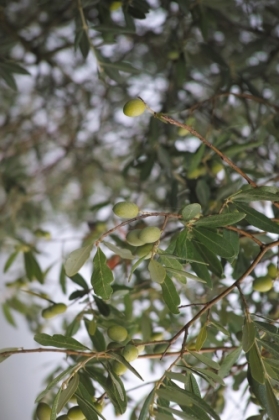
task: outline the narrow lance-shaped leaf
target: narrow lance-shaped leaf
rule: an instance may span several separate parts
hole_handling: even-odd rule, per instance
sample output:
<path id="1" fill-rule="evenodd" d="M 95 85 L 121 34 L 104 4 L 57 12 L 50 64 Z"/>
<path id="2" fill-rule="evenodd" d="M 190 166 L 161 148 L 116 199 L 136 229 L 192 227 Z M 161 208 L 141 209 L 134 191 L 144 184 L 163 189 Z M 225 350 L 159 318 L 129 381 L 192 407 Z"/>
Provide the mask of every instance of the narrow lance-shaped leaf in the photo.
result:
<path id="1" fill-rule="evenodd" d="M 60 387 L 59 390 L 54 399 L 52 406 L 50 420 L 56 420 L 57 414 L 57 408 L 60 397 L 62 390 Z"/>
<path id="2" fill-rule="evenodd" d="M 243 328 L 242 341 L 243 350 L 247 353 L 253 345 L 255 341 L 256 332 L 255 329 L 254 323 L 250 321 L 248 321 L 244 324 Z"/>
<path id="3" fill-rule="evenodd" d="M 264 231 L 279 234 L 279 225 L 274 222 L 268 218 L 268 217 L 254 209 L 250 207 L 243 204 L 237 203 L 235 203 L 236 207 L 241 211 L 244 211 L 246 214 L 246 219 L 251 225 L 263 230 Z M 278 199 L 279 201 L 279 196 Z"/>
<path id="4" fill-rule="evenodd" d="M 224 378 L 229 372 L 232 367 L 237 361 L 242 351 L 242 348 L 240 347 L 232 351 L 226 356 L 221 365 L 220 369 L 218 373 L 220 377 Z"/>
<path id="5" fill-rule="evenodd" d="M 180 298 L 178 293 L 171 279 L 167 276 L 166 276 L 164 281 L 161 285 L 163 298 L 170 311 L 175 314 L 176 314 L 180 313 L 178 307 L 180 303 Z"/>
<path id="6" fill-rule="evenodd" d="M 99 296 L 105 300 L 109 299 L 113 291 L 112 286 L 111 288 L 110 284 L 113 280 L 113 273 L 109 268 L 106 263 L 106 257 L 102 250 L 98 248 L 93 260 L 93 273 L 91 278 L 91 282 L 95 293 Z"/>
<path id="7" fill-rule="evenodd" d="M 216 215 L 215 215 L 204 217 L 195 222 L 195 226 L 205 226 L 211 228 L 223 227 L 225 226 L 232 225 L 236 223 L 245 218 L 246 214 L 244 213 L 239 212 L 235 212 L 233 213 L 227 213 Z"/>
<path id="8" fill-rule="evenodd" d="M 242 191 L 238 194 L 236 194 L 231 198 L 235 202 L 247 202 L 263 200 L 272 201 L 279 201 L 279 190 L 275 187 L 255 187 L 257 188 L 253 188 L 246 190 Z"/>
<path id="9" fill-rule="evenodd" d="M 147 420 L 149 417 L 150 406 L 153 401 L 154 401 L 155 392 L 154 388 L 147 397 L 142 407 L 138 420 Z"/>
<path id="10" fill-rule="evenodd" d="M 8 258 L 4 266 L 3 272 L 6 273 L 9 269 L 15 260 L 17 256 L 19 253 L 20 252 L 16 251 L 12 253 Z"/>
<path id="11" fill-rule="evenodd" d="M 91 420 L 98 420 L 97 410 L 95 409 L 91 394 L 88 391 L 81 381 L 80 381 L 77 389 L 75 394 L 77 398 L 78 403 L 84 415 L 87 418 Z M 102 419 L 104 419 L 104 417 L 100 414 L 99 414 Z"/>
<path id="12" fill-rule="evenodd" d="M 57 406 L 57 413 L 59 413 L 66 404 L 68 402 L 75 392 L 79 384 L 79 377 L 76 373 L 68 384 L 67 388 L 62 390 L 61 394 L 60 394 Z"/>
<path id="13" fill-rule="evenodd" d="M 51 336 L 47 334 L 41 333 L 39 333 L 34 336 L 34 340 L 38 343 L 44 346 L 50 346 L 58 348 L 62 348 L 72 350 L 80 351 L 89 350 L 88 347 L 85 346 L 75 339 L 71 337 L 68 337 L 58 334 Z"/>
<path id="14" fill-rule="evenodd" d="M 252 377 L 254 378 L 254 380 L 262 384 L 264 384 L 265 380 L 265 373 L 262 361 L 260 356 L 258 347 L 256 343 L 254 343 L 247 354 L 247 356 L 248 362 Z"/>
<path id="15" fill-rule="evenodd" d="M 203 363 L 208 366 L 212 368 L 213 369 L 218 370 L 220 369 L 220 365 L 216 362 L 212 360 L 213 359 L 208 356 L 207 356 L 204 354 L 200 354 L 195 352 L 189 351 L 190 354 Z"/>
<path id="16" fill-rule="evenodd" d="M 89 258 L 91 250 L 92 250 L 92 245 L 87 245 L 89 246 L 82 247 L 73 251 L 70 254 L 66 260 L 65 265 L 64 265 L 67 276 L 71 277 L 75 275 L 81 268 L 87 260 Z"/>
<path id="17" fill-rule="evenodd" d="M 101 242 L 109 249 L 117 255 L 124 259 L 134 259 L 135 257 L 131 252 L 129 249 L 121 248 L 111 243 L 105 241 Z"/>
<path id="18" fill-rule="evenodd" d="M 207 330 L 206 326 L 203 326 L 200 331 L 197 337 L 195 345 L 196 350 L 199 351 L 202 347 L 207 338 Z"/>
<path id="19" fill-rule="evenodd" d="M 193 231 L 195 237 L 206 247 L 211 251 L 222 257 L 227 258 L 234 256 L 234 251 L 232 247 L 223 237 L 212 231 L 206 228 L 200 227 L 198 228 L 194 228 Z"/>

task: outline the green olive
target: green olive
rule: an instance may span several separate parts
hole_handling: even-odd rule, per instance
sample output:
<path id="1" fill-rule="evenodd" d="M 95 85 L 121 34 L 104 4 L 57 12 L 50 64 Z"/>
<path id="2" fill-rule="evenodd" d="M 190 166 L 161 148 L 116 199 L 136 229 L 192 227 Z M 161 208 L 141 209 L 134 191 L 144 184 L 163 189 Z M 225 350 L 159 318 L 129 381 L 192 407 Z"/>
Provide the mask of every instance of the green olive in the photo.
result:
<path id="1" fill-rule="evenodd" d="M 46 308 L 42 311 L 42 316 L 43 318 L 48 319 L 56 316 L 57 315 L 64 313 L 67 309 L 67 305 L 66 305 L 63 303 L 56 303 L 58 304 L 54 304 Z"/>
<path id="2" fill-rule="evenodd" d="M 55 420 L 70 420 L 70 418 L 66 415 L 62 415 L 56 418 L 58 419 Z"/>
<path id="3" fill-rule="evenodd" d="M 140 239 L 139 238 L 139 234 L 141 233 L 141 229 L 134 229 L 127 233 L 126 240 L 130 245 L 135 246 L 140 246 L 146 244 Z"/>
<path id="4" fill-rule="evenodd" d="M 115 374 L 119 376 L 123 375 L 127 370 L 127 367 L 123 364 L 121 362 L 115 361 L 112 364 L 112 369 Z"/>
<path id="5" fill-rule="evenodd" d="M 113 210 L 114 214 L 119 217 L 122 218 L 126 219 L 133 218 L 137 216 L 139 212 L 139 208 L 138 207 L 135 203 L 129 202 L 123 201 L 125 202 L 120 202 L 114 205 Z"/>
<path id="6" fill-rule="evenodd" d="M 134 339 L 128 344 L 132 344 L 136 345 L 137 348 L 139 353 L 142 353 L 144 351 L 145 347 L 145 345 L 141 344 L 143 342 L 139 339 Z"/>
<path id="7" fill-rule="evenodd" d="M 256 291 L 262 292 L 266 292 L 270 290 L 273 286 L 273 280 L 268 276 L 262 276 L 257 278 L 256 278 L 253 283 L 253 289 Z"/>
<path id="8" fill-rule="evenodd" d="M 218 173 L 224 169 L 224 168 L 223 164 L 217 161 L 214 161 L 211 166 L 211 171 L 213 175 L 217 175 Z"/>
<path id="9" fill-rule="evenodd" d="M 40 402 L 37 407 L 36 411 L 36 415 L 38 420 L 50 420 L 51 413 L 51 409 L 49 405 L 43 402 Z"/>
<path id="10" fill-rule="evenodd" d="M 71 408 L 70 408 L 67 414 L 68 418 L 71 420 L 84 420 L 85 418 L 85 417 L 82 411 L 79 406 L 75 406 Z"/>
<path id="11" fill-rule="evenodd" d="M 151 336 L 151 341 L 159 341 L 163 339 L 163 332 L 153 332 Z"/>
<path id="12" fill-rule="evenodd" d="M 135 250 L 135 254 L 139 256 L 140 257 L 145 257 L 145 259 L 149 259 L 150 258 L 152 254 L 153 244 L 146 244 L 144 245 L 139 247 Z"/>
<path id="13" fill-rule="evenodd" d="M 278 275 L 278 270 L 275 264 L 271 263 L 270 263 L 267 268 L 268 272 L 268 274 L 272 279 L 276 279 Z"/>
<path id="14" fill-rule="evenodd" d="M 144 102 L 141 99 L 137 98 L 129 101 L 125 104 L 123 108 L 123 112 L 126 116 L 131 117 L 135 117 L 139 116 L 145 112 L 146 106 Z"/>
<path id="15" fill-rule="evenodd" d="M 100 413 L 102 413 L 104 406 L 104 405 L 98 402 L 95 402 L 94 404 L 94 408 Z"/>
<path id="16" fill-rule="evenodd" d="M 107 331 L 107 333 L 110 339 L 119 343 L 125 341 L 128 335 L 128 331 L 123 327 L 119 325 L 114 325 L 110 327 L 109 327 Z"/>
<path id="17" fill-rule="evenodd" d="M 201 176 L 206 174 L 206 169 L 203 165 L 192 170 L 187 173 L 187 178 L 190 179 L 195 179 Z"/>
<path id="18" fill-rule="evenodd" d="M 122 354 L 125 359 L 129 362 L 131 362 L 137 359 L 139 354 L 138 348 L 135 345 L 131 344 L 127 344 L 122 351 Z"/>
<path id="19" fill-rule="evenodd" d="M 141 240 L 146 244 L 153 243 L 157 241 L 160 237 L 161 235 L 161 231 L 158 227 L 148 226 L 141 230 L 141 231 L 139 234 L 139 239 Z"/>

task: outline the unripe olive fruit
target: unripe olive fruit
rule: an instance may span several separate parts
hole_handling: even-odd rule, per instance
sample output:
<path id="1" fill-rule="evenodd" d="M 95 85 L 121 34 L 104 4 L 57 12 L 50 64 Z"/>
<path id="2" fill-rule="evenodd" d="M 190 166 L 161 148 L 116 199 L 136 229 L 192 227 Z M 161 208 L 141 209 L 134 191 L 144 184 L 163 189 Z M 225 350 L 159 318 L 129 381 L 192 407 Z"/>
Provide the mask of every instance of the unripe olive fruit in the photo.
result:
<path id="1" fill-rule="evenodd" d="M 168 346 L 168 344 L 166 343 L 163 343 L 155 345 L 154 350 L 155 353 L 163 353 L 166 349 Z"/>
<path id="2" fill-rule="evenodd" d="M 48 319 L 60 314 L 64 313 L 67 309 L 67 305 L 66 305 L 63 303 L 56 303 L 58 304 L 54 304 L 46 308 L 42 311 L 42 317 L 46 319 Z"/>
<path id="3" fill-rule="evenodd" d="M 94 404 L 94 408 L 100 413 L 102 413 L 104 407 L 103 404 L 99 403 L 100 402 L 95 402 Z"/>
<path id="4" fill-rule="evenodd" d="M 140 99 L 136 98 L 129 101 L 125 104 L 123 108 L 123 112 L 126 116 L 131 117 L 135 117 L 139 116 L 145 112 L 146 106 L 144 102 Z"/>
<path id="5" fill-rule="evenodd" d="M 161 235 L 161 231 L 158 227 L 154 227 L 151 226 L 143 228 L 139 234 L 139 239 L 143 241 L 146 244 L 153 243 L 157 241 L 160 237 Z"/>
<path id="6" fill-rule="evenodd" d="M 141 229 L 134 229 L 127 233 L 126 240 L 130 245 L 135 246 L 140 246 L 145 244 L 145 242 L 143 242 L 139 237 L 140 232 L 141 234 Z"/>
<path id="7" fill-rule="evenodd" d="M 145 259 L 146 259 L 150 258 L 152 254 L 153 244 L 145 244 L 145 245 L 138 247 L 135 252 L 139 257 L 145 257 Z"/>
<path id="8" fill-rule="evenodd" d="M 119 376 L 123 375 L 127 370 L 127 368 L 124 364 L 120 363 L 122 362 L 114 361 L 112 365 L 112 369 L 115 374 Z"/>
<path id="9" fill-rule="evenodd" d="M 109 7 L 110 11 L 115 11 L 119 9 L 122 5 L 122 2 L 120 1 L 113 1 L 110 5 Z"/>
<path id="10" fill-rule="evenodd" d="M 253 289 L 260 292 L 266 292 L 270 290 L 273 286 L 273 280 L 268 276 L 263 276 L 256 278 L 253 283 Z"/>
<path id="11" fill-rule="evenodd" d="M 136 217 L 137 216 L 139 212 L 139 208 L 138 207 L 135 203 L 129 202 L 123 201 L 125 202 L 120 202 L 114 205 L 113 210 L 114 214 L 119 217 L 122 218 L 127 218 L 127 219 Z"/>
<path id="12" fill-rule="evenodd" d="M 194 179 L 206 174 L 206 168 L 203 166 L 196 168 L 192 170 L 187 173 L 187 178 L 190 179 Z"/>
<path id="13" fill-rule="evenodd" d="M 145 345 L 141 344 L 143 342 L 139 339 L 134 339 L 128 344 L 135 344 L 138 350 L 138 353 L 142 353 L 144 351 L 145 347 Z"/>
<path id="14" fill-rule="evenodd" d="M 43 402 L 40 402 L 37 407 L 36 411 L 36 415 L 38 420 L 50 420 L 51 413 L 51 409 L 49 405 Z"/>
<path id="15" fill-rule="evenodd" d="M 121 342 L 125 341 L 128 335 L 128 331 L 123 327 L 118 325 L 114 325 L 110 327 L 109 327 L 107 331 L 107 333 L 110 339 L 117 342 Z"/>
<path id="16" fill-rule="evenodd" d="M 216 175 L 225 168 L 224 167 L 221 162 L 214 161 L 211 166 L 211 170 L 212 174 Z"/>
<path id="17" fill-rule="evenodd" d="M 124 348 L 122 352 L 123 357 L 129 362 L 131 362 L 137 359 L 139 354 L 138 348 L 135 345 L 131 344 L 127 344 Z"/>
<path id="18" fill-rule="evenodd" d="M 268 272 L 268 275 L 273 279 L 275 279 L 278 275 L 278 270 L 275 264 L 271 263 L 270 263 L 267 268 Z"/>
<path id="19" fill-rule="evenodd" d="M 84 420 L 85 418 L 85 417 L 82 411 L 79 406 L 75 406 L 71 408 L 70 408 L 67 414 L 70 420 Z"/>
<path id="20" fill-rule="evenodd" d="M 65 415 L 62 415 L 56 418 L 58 419 L 55 420 L 70 420 L 70 419 L 67 415 L 63 414 Z"/>
<path id="21" fill-rule="evenodd" d="M 153 332 L 151 336 L 151 341 L 159 341 L 163 339 L 163 332 Z"/>

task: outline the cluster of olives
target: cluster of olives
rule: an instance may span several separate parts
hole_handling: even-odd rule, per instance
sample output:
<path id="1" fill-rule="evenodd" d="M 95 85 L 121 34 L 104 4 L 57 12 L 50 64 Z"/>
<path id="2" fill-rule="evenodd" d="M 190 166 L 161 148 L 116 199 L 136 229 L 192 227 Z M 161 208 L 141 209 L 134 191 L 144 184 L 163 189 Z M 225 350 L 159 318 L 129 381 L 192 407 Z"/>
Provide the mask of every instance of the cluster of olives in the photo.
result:
<path id="1" fill-rule="evenodd" d="M 158 227 L 148 226 L 142 229 L 136 229 L 132 230 L 127 234 L 126 239 L 129 244 L 133 246 L 138 247 L 135 252 L 138 256 L 143 257 L 143 256 L 150 257 L 154 242 L 155 243 L 160 238 L 161 232 Z M 139 212 L 139 209 L 137 205 L 133 203 L 124 201 L 126 202 L 119 202 L 113 207 L 113 211 L 115 215 L 121 218 L 127 219 L 136 218 Z"/>
<path id="2" fill-rule="evenodd" d="M 66 305 L 63 303 L 56 303 L 42 310 L 42 317 L 46 319 L 48 319 L 56 316 L 63 313 L 67 310 L 67 305 Z"/>
<path id="3" fill-rule="evenodd" d="M 116 349 L 122 346 L 121 344 L 127 340 L 128 336 L 128 331 L 123 327 L 119 325 L 113 325 L 108 328 L 107 333 L 112 342 L 108 344 L 108 349 Z M 144 349 L 144 345 L 137 344 L 136 346 L 133 342 L 128 342 L 123 348 L 121 352 L 122 356 L 124 357 L 127 362 L 131 362 L 137 359 L 139 355 Z M 127 367 L 122 363 L 118 361 L 113 361 L 112 365 L 112 369 L 115 374 L 119 376 L 123 375 L 127 371 Z M 136 343 L 139 340 L 132 340 Z"/>
<path id="4" fill-rule="evenodd" d="M 267 272 L 266 275 L 256 278 L 253 283 L 253 289 L 256 291 L 263 292 L 267 292 L 272 289 L 273 285 L 273 281 L 278 277 L 279 273 L 277 268 L 274 263 L 270 263 L 267 268 Z"/>
<path id="5" fill-rule="evenodd" d="M 58 420 L 86 420 L 86 419 L 82 411 L 78 405 L 72 407 L 68 410 L 67 414 L 60 415 L 57 419 Z M 51 412 L 51 407 L 47 404 L 43 402 L 40 402 L 37 407 L 36 411 L 36 415 L 38 420 L 50 420 Z M 94 405 L 95 409 L 101 413 L 103 409 L 103 405 L 99 402 L 95 402 Z"/>

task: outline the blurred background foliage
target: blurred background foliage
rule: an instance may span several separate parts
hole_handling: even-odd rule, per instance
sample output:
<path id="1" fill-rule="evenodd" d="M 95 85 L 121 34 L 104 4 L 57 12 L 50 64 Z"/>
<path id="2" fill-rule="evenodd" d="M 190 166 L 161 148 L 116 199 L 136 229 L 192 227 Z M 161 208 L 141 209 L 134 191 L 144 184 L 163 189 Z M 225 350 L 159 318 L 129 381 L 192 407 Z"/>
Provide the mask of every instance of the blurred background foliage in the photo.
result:
<path id="1" fill-rule="evenodd" d="M 278 98 L 279 94 L 279 3 L 272 0 L 199 0 L 125 0 L 118 2 L 107 0 L 16 1 L 0 0 L 0 7 L 0 227 L 1 248 L 15 256 L 24 251 L 25 275 L 16 279 L 18 287 L 24 276 L 28 278 L 28 267 L 32 266 L 40 283 L 44 283 L 48 273 L 36 265 L 37 244 L 49 234 L 43 230 L 46 224 L 59 225 L 64 222 L 75 228 L 86 225 L 87 235 L 99 235 L 114 224 L 110 212 L 112 204 L 119 199 L 135 201 L 142 209 L 179 212 L 186 204 L 201 203 L 203 215 L 218 213 L 225 199 L 247 183 L 217 156 L 186 130 L 162 122 L 146 113 L 137 119 L 129 119 L 122 114 L 123 105 L 131 97 L 139 96 L 156 112 L 165 113 L 192 126 L 227 156 L 260 186 L 279 186 Z M 125 314 L 132 318 L 129 328 L 135 331 L 142 327 L 144 340 L 149 340 L 153 329 L 166 330 L 172 335 L 185 323 L 184 313 L 175 318 L 161 303 L 159 291 L 146 285 L 146 293 L 132 295 L 131 301 L 150 301 L 150 308 L 138 316 L 132 315 L 131 303 L 126 296 Z M 215 318 L 232 333 L 230 345 L 237 346 L 243 321 L 240 305 L 231 294 L 212 310 Z M 259 299 L 248 284 L 245 290 L 253 312 L 278 317 L 278 293 L 273 290 Z M 12 323 L 11 307 L 25 314 L 33 331 L 42 331 L 42 323 L 35 318 L 41 305 L 34 303 L 26 307 L 15 294 L 4 308 L 5 317 Z M 240 254 L 232 269 L 232 277 L 238 278 L 259 252 L 260 246 L 242 236 Z M 222 259 L 220 272 L 213 274 L 213 291 L 208 291 L 203 285 L 183 291 L 188 302 L 204 302 L 216 295 L 217 288 L 223 289 L 227 283 L 220 284 L 221 273 L 226 264 Z M 208 391 L 208 398 L 219 412 L 224 408 L 220 388 Z M 256 208 L 278 221 L 279 209 L 262 201 Z M 134 286 L 140 289 L 148 277 L 145 269 L 135 272 Z M 225 341 L 216 338 L 216 331 L 209 330 L 205 344 L 224 345 Z M 70 337 L 79 327 L 75 320 L 65 327 Z M 241 369 L 236 367 L 235 389 L 244 378 Z M 122 308 L 121 294 L 114 297 L 113 306 Z M 264 265 L 277 255 L 270 251 L 263 260 Z M 99 326 L 108 326 L 100 310 Z M 60 284 L 66 291 L 64 275 L 61 268 Z M 268 243 L 274 236 L 263 235 L 260 239 Z M 119 279 L 127 269 L 116 267 Z M 250 226 L 246 220 L 239 225 L 245 229 Z M 121 238 L 114 236 L 114 240 L 121 246 Z M 113 316 L 122 317 L 114 308 Z"/>

